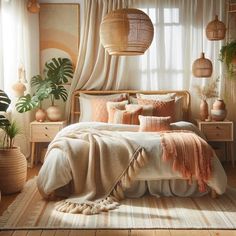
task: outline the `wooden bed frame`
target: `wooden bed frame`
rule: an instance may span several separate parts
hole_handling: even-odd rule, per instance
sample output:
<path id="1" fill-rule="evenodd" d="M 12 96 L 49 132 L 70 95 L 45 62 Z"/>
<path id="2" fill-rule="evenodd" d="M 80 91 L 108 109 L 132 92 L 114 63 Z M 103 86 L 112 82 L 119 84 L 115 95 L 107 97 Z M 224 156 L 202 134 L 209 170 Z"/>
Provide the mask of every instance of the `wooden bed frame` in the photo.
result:
<path id="1" fill-rule="evenodd" d="M 94 95 L 106 95 L 122 93 L 126 93 L 130 96 L 136 97 L 136 93 L 149 94 L 154 94 L 158 95 L 170 93 L 176 93 L 177 97 L 183 97 L 183 116 L 186 121 L 190 120 L 190 116 L 191 112 L 190 108 L 191 102 L 191 97 L 189 92 L 185 90 L 168 90 L 152 91 L 132 90 L 108 90 L 104 91 L 96 90 L 77 90 L 73 93 L 72 98 L 71 111 L 70 122 L 70 123 L 74 123 L 79 121 L 80 111 L 79 101 L 79 97 L 81 93 L 85 94 Z"/>

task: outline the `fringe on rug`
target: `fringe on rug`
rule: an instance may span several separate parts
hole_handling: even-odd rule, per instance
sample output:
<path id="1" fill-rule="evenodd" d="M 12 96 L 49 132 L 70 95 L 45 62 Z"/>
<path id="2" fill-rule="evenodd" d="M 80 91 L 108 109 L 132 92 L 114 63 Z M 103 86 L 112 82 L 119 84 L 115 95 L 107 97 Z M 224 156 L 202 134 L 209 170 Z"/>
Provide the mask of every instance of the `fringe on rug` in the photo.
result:
<path id="1" fill-rule="evenodd" d="M 125 198 L 124 193 L 125 189 L 129 188 L 136 175 L 137 175 L 140 169 L 148 162 L 148 158 L 143 148 L 141 148 L 136 151 L 137 154 L 135 155 L 126 171 L 123 174 L 120 179 L 111 192 L 108 197 L 105 198 L 105 199 L 93 201 L 87 201 L 83 203 L 80 204 L 76 203 L 72 203 L 66 200 L 61 201 L 56 204 L 55 209 L 58 211 L 67 213 L 82 214 L 88 215 L 97 214 L 103 211 L 108 211 L 114 209 L 119 205 L 119 201 Z"/>

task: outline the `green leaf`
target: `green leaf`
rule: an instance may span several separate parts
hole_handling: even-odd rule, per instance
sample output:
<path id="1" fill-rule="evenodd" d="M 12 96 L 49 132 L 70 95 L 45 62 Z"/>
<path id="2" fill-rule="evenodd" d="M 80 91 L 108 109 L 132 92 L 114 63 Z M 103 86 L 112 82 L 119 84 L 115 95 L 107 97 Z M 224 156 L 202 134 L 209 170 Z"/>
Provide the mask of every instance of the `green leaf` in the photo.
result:
<path id="1" fill-rule="evenodd" d="M 39 100 L 37 96 L 33 96 L 33 100 L 30 94 L 28 94 L 25 96 L 20 97 L 16 103 L 16 110 L 21 113 L 32 110 L 32 109 L 37 107 L 39 104 Z"/>
<path id="2" fill-rule="evenodd" d="M 11 101 L 7 94 L 2 90 L 0 90 L 0 111 L 2 111 L 6 112 L 6 111 L 8 108 L 11 102 Z"/>

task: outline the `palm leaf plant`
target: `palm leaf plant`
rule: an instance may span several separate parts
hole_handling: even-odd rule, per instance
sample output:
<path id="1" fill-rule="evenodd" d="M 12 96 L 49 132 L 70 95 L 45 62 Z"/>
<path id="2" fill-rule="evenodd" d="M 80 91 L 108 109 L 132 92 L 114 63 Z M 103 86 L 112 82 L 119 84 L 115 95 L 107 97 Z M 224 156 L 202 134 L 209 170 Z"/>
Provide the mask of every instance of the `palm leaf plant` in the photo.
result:
<path id="1" fill-rule="evenodd" d="M 35 92 L 32 96 L 28 94 L 19 98 L 16 104 L 16 108 L 18 112 L 24 112 L 29 111 L 37 107 L 41 107 L 41 102 L 45 99 L 50 98 L 52 106 L 54 105 L 54 101 L 61 99 L 66 102 L 68 94 L 63 84 L 67 83 L 69 78 L 73 78 L 73 68 L 71 60 L 67 58 L 52 58 L 51 60 L 45 63 L 44 76 L 38 75 L 32 77 L 31 82 L 31 86 L 35 88 Z"/>
<path id="2" fill-rule="evenodd" d="M 234 40 L 223 46 L 222 47 L 220 51 L 220 60 L 225 63 L 228 76 L 229 79 L 235 78 L 236 73 L 235 68 L 236 70 L 236 66 L 233 62 L 235 59 L 236 61 L 236 40 Z"/>
<path id="3" fill-rule="evenodd" d="M 4 114 L 0 114 L 0 129 L 4 132 L 3 137 L 1 141 L 1 147 L 4 148 L 13 148 L 13 144 L 15 136 L 20 133 L 20 130 L 15 121 L 12 122 L 7 119 Z M 0 112 L 6 112 L 11 102 L 11 101 L 7 94 L 2 90 L 0 90 Z"/>

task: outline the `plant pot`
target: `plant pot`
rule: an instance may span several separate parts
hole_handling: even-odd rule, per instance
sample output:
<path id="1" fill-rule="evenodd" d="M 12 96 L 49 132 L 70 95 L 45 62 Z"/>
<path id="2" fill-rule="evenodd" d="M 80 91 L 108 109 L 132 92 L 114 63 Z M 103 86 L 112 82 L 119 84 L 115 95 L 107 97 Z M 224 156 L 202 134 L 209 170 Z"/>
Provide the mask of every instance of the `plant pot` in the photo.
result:
<path id="1" fill-rule="evenodd" d="M 21 152 L 19 147 L 16 147 L 12 148 L 6 148 L 0 149 L 0 187 L 2 194 L 10 194 L 18 192 L 22 190 L 26 181 L 27 173 L 27 162 L 25 157 Z"/>
<path id="2" fill-rule="evenodd" d="M 36 113 L 35 112 L 35 117 L 36 121 L 40 122 L 44 122 L 46 120 L 47 116 L 47 114 L 45 110 L 43 109 L 38 109 Z"/>
<path id="3" fill-rule="evenodd" d="M 49 106 L 51 107 L 47 108 L 47 116 L 50 121 L 58 121 L 62 120 L 62 113 L 59 107 L 57 106 Z"/>
<path id="4" fill-rule="evenodd" d="M 204 120 L 208 119 L 208 114 L 209 116 L 208 109 L 208 102 L 207 104 L 206 100 L 201 100 L 200 107 L 200 118 L 202 121 L 206 121 Z"/>

